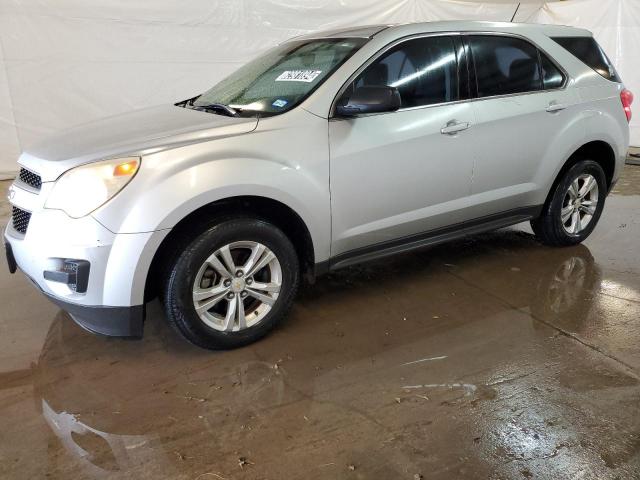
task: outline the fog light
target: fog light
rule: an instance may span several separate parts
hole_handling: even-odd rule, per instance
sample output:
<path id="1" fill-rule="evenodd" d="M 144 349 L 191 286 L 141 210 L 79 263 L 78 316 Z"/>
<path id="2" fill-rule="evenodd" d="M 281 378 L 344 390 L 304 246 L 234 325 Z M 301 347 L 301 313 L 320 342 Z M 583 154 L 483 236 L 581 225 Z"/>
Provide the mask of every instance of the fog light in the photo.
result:
<path id="1" fill-rule="evenodd" d="M 65 284 L 73 291 L 79 293 L 86 293 L 88 285 L 90 266 L 90 262 L 85 260 L 65 259 L 64 260 L 61 270 L 50 270 L 44 271 L 44 279 L 51 281 Z"/>

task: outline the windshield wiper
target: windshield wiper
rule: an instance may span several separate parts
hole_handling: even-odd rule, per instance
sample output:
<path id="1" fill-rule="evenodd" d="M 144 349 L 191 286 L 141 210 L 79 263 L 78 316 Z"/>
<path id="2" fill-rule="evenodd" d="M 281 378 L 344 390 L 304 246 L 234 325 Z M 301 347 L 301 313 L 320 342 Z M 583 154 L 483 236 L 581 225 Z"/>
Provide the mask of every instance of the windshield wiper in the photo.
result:
<path id="1" fill-rule="evenodd" d="M 219 103 L 210 103 L 212 104 L 200 105 L 194 105 L 193 107 L 194 109 L 209 110 L 213 110 L 223 112 L 229 116 L 235 117 L 239 117 L 239 111 L 227 105 Z"/>
<path id="2" fill-rule="evenodd" d="M 193 106 L 194 101 L 195 101 L 202 95 L 197 95 L 197 96 L 178 102 L 174 105 L 179 106 L 185 108 L 189 106 Z"/>

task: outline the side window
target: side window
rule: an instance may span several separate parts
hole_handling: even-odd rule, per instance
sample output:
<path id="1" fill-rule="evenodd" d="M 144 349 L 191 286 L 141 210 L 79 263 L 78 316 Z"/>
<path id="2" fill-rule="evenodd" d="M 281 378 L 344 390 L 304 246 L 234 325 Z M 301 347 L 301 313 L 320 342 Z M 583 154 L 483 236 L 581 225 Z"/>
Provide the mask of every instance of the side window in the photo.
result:
<path id="1" fill-rule="evenodd" d="M 470 36 L 469 40 L 475 65 L 478 92 L 478 96 L 482 97 L 536 91 L 542 88 L 537 48 L 525 41 L 517 38 L 497 35 L 488 35 L 486 36 Z"/>
<path id="2" fill-rule="evenodd" d="M 564 76 L 562 73 L 548 57 L 542 52 L 540 52 L 541 64 L 542 70 L 543 86 L 545 90 L 550 89 L 554 89 L 559 88 L 563 85 L 564 81 Z"/>
<path id="3" fill-rule="evenodd" d="M 435 36 L 409 40 L 397 45 L 384 54 L 365 69 L 354 81 L 346 93 L 348 95 L 356 88 L 363 86 L 389 86 L 396 87 L 400 93 L 403 108 L 428 105 L 453 101 L 458 99 L 458 85 L 456 56 L 452 38 L 443 36 Z"/>
<path id="4" fill-rule="evenodd" d="M 593 37 L 558 37 L 552 39 L 564 48 L 603 77 L 614 82 L 621 82 L 621 80 L 612 64 L 602 49 Z"/>

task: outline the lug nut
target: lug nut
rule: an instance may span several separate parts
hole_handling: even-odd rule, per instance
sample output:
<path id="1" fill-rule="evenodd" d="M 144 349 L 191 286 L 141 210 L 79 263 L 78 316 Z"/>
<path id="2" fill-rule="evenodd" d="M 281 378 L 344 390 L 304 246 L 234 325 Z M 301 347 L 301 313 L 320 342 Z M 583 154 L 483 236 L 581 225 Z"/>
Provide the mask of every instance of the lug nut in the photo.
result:
<path id="1" fill-rule="evenodd" d="M 231 280 L 228 279 L 224 281 L 224 286 L 226 287 L 230 287 L 231 285 Z"/>
<path id="2" fill-rule="evenodd" d="M 227 299 L 231 300 L 232 299 L 234 298 L 234 293 L 231 293 L 231 292 L 227 294 Z"/>
<path id="3" fill-rule="evenodd" d="M 238 270 L 236 273 L 236 277 L 242 277 L 243 275 L 243 274 L 242 270 Z"/>
<path id="4" fill-rule="evenodd" d="M 251 283 L 252 285 L 253 280 L 250 278 L 249 277 L 246 281 L 246 284 L 250 285 Z"/>
<path id="5" fill-rule="evenodd" d="M 242 291 L 241 293 L 241 297 L 244 298 L 247 296 L 247 292 L 246 291 Z"/>

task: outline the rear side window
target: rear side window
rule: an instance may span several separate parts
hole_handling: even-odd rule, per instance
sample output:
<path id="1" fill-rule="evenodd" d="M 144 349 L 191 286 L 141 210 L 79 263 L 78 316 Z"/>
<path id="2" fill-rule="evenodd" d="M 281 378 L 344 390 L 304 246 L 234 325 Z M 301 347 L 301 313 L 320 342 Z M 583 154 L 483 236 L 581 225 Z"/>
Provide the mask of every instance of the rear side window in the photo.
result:
<path id="1" fill-rule="evenodd" d="M 478 93 L 478 97 L 483 97 L 537 91 L 542 89 L 538 49 L 528 42 L 517 38 L 496 35 L 488 36 L 470 36 L 469 41 L 475 65 Z"/>
<path id="2" fill-rule="evenodd" d="M 365 69 L 354 81 L 344 94 L 348 95 L 356 88 L 363 86 L 391 86 L 397 88 L 401 97 L 401 107 L 406 108 L 454 101 L 458 99 L 458 84 L 456 56 L 452 37 L 444 36 L 411 39 L 397 45 L 384 54 Z"/>
<path id="3" fill-rule="evenodd" d="M 616 82 L 621 81 L 615 69 L 604 52 L 593 37 L 556 37 L 552 39 L 576 57 L 606 79 Z"/>

